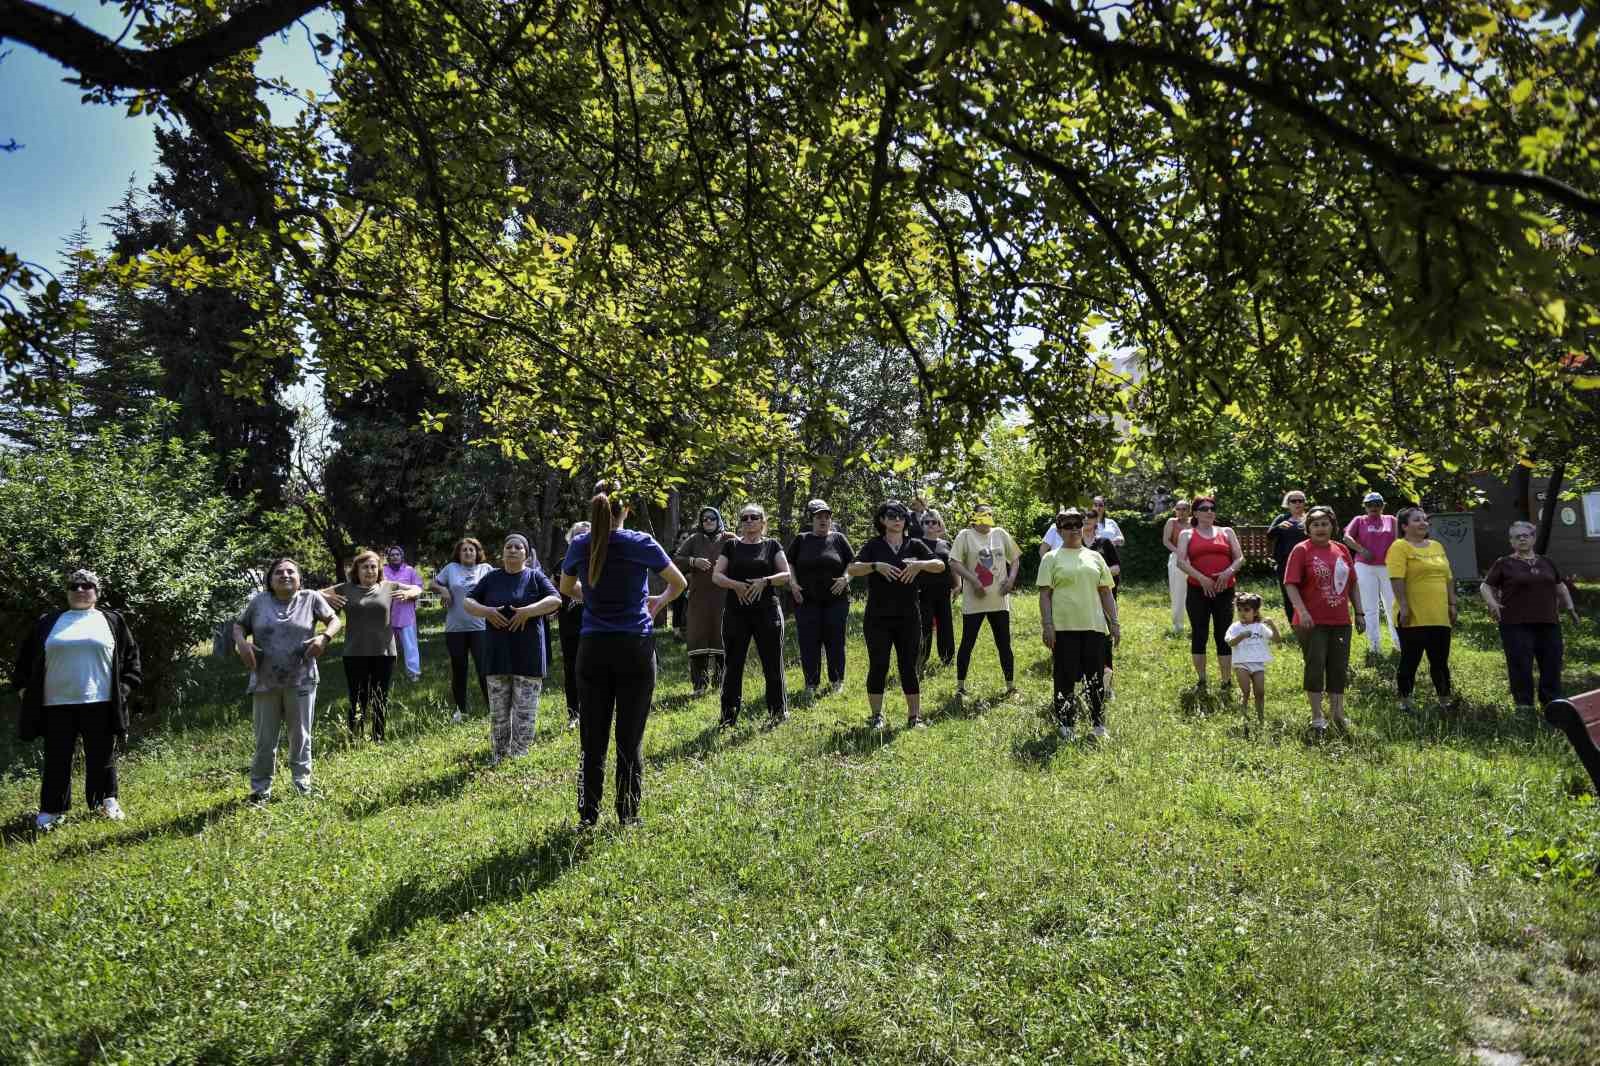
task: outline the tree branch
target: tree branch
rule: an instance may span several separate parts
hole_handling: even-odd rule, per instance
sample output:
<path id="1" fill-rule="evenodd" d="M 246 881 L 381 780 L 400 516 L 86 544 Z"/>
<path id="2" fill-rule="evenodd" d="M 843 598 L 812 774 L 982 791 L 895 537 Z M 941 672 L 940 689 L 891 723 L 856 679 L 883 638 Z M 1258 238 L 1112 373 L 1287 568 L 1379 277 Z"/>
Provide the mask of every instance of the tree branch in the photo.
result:
<path id="1" fill-rule="evenodd" d="M 218 25 L 172 45 L 150 50 L 124 48 L 74 19 L 29 0 L 0 0 L 0 39 L 16 39 L 77 72 L 83 84 L 135 90 L 169 90 L 289 26 L 312 11 L 327 4 L 329 0 L 263 0 L 245 5 Z"/>
<path id="2" fill-rule="evenodd" d="M 1600 200 L 1558 179 L 1529 171 L 1454 167 L 1409 154 L 1345 124 L 1284 87 L 1263 82 L 1238 69 L 1164 47 L 1134 43 L 1126 39 L 1109 40 L 1088 21 L 1045 0 L 1020 0 L 1021 5 L 1039 17 L 1046 25 L 1087 52 L 1107 62 L 1178 70 L 1222 83 L 1266 105 L 1298 118 L 1307 128 L 1334 143 L 1358 153 L 1397 176 L 1416 178 L 1440 184 L 1458 179 L 1489 187 L 1509 188 L 1538 193 L 1593 218 L 1600 218 Z"/>

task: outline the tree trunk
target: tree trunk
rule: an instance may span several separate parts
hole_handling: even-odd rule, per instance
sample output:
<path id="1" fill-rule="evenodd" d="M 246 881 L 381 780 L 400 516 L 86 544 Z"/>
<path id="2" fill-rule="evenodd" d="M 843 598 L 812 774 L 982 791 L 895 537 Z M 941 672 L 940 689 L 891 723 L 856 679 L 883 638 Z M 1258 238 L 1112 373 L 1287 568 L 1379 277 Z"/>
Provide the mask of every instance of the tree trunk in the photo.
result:
<path id="1" fill-rule="evenodd" d="M 664 548 L 670 553 L 674 551 L 682 534 L 682 506 L 681 493 L 676 488 L 669 491 L 663 530 L 666 536 L 661 542 Z"/>
<path id="2" fill-rule="evenodd" d="M 777 457 L 776 475 L 777 495 L 777 536 L 781 543 L 786 542 L 793 534 L 791 522 L 795 489 L 794 480 L 790 475 L 786 454 L 780 450 Z"/>
<path id="3" fill-rule="evenodd" d="M 1531 468 L 1520 462 L 1514 467 L 1511 484 L 1513 508 L 1517 518 L 1524 521 L 1533 521 L 1533 513 L 1531 502 Z"/>
<path id="4" fill-rule="evenodd" d="M 1564 479 L 1565 460 L 1557 460 L 1554 465 L 1544 493 L 1544 502 L 1536 536 L 1535 552 L 1542 555 L 1547 552 L 1553 529 L 1559 496 Z"/>

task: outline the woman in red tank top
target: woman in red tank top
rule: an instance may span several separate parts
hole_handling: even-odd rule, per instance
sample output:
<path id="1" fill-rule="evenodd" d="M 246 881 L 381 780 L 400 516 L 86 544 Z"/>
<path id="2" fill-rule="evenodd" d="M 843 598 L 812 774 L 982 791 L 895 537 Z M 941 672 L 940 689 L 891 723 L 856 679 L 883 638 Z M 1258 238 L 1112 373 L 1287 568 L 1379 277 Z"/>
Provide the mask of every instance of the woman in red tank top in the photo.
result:
<path id="1" fill-rule="evenodd" d="M 1233 619 L 1234 576 L 1242 565 L 1244 555 L 1232 528 L 1215 525 L 1216 504 L 1213 497 L 1199 497 L 1194 502 L 1192 521 L 1195 527 L 1180 534 L 1177 556 L 1179 568 L 1187 575 L 1186 611 L 1190 624 L 1191 648 L 1199 686 L 1206 686 L 1206 628 L 1208 619 L 1212 629 L 1219 669 L 1221 693 L 1231 694 L 1231 648 L 1224 637 Z"/>

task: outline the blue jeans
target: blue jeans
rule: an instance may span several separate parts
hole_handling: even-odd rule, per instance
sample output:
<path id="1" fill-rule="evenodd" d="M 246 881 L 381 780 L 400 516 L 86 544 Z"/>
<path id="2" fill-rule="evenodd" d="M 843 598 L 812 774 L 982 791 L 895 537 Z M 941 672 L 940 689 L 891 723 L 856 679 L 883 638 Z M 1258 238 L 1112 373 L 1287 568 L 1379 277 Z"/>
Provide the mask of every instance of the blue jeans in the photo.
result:
<path id="1" fill-rule="evenodd" d="M 843 680 L 846 668 L 845 643 L 849 602 L 842 598 L 826 605 L 820 605 L 809 599 L 793 606 L 801 661 L 806 688 L 820 688 L 822 654 L 826 650 L 829 680 L 836 683 Z"/>

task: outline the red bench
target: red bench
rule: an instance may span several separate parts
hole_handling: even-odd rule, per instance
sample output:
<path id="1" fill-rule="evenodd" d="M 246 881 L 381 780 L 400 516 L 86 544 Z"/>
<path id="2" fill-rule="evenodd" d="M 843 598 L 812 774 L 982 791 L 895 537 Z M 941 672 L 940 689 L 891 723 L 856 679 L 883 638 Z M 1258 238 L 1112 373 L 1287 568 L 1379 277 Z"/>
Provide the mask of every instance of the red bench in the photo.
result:
<path id="1" fill-rule="evenodd" d="M 1588 772 L 1597 791 L 1600 791 L 1600 688 L 1574 697 L 1555 700 L 1545 706 L 1544 715 L 1549 723 L 1566 734 L 1580 760 Z"/>

